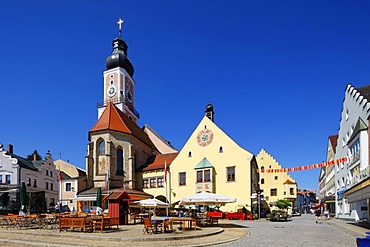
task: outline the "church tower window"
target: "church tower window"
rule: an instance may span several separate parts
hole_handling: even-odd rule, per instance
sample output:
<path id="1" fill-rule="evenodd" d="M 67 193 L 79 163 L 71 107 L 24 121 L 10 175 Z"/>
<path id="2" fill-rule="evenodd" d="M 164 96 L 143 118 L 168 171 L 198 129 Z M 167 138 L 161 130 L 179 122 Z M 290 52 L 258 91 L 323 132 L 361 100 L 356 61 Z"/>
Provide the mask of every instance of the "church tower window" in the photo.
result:
<path id="1" fill-rule="evenodd" d="M 99 149 L 98 152 L 99 150 L 99 155 L 105 154 L 105 144 L 104 140 L 101 140 L 98 145 Z"/>
<path id="2" fill-rule="evenodd" d="M 121 148 L 118 148 L 117 151 L 117 175 L 123 175 L 124 173 L 123 166 L 124 162 L 123 151 Z"/>

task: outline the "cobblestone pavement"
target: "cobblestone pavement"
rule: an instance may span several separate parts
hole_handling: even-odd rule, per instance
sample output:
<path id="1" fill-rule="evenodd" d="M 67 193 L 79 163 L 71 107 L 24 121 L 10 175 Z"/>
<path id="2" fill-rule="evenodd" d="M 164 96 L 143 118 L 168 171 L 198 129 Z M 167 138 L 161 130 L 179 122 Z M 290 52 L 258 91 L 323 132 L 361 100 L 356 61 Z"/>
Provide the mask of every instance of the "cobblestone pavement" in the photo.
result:
<path id="1" fill-rule="evenodd" d="M 120 226 L 119 230 L 107 231 L 103 233 L 86 233 L 75 231 L 63 231 L 61 234 L 57 229 L 51 230 L 27 229 L 12 229 L 0 228 L 0 246 L 61 246 L 65 247 L 70 246 L 89 246 L 93 247 L 98 246 L 144 246 L 212 246 L 217 245 L 221 247 L 232 246 L 272 246 L 276 247 L 283 246 L 309 246 L 356 246 L 356 237 L 363 237 L 368 230 L 362 226 L 341 220 L 333 219 L 316 224 L 314 215 L 303 215 L 299 217 L 294 217 L 287 222 L 270 222 L 265 220 L 257 221 L 241 221 L 237 220 L 233 221 L 224 220 L 220 221 L 220 225 L 215 227 L 207 227 L 196 230 L 182 232 L 177 230 L 173 233 L 146 235 L 142 234 L 142 225 L 138 225 Z"/>
<path id="2" fill-rule="evenodd" d="M 356 237 L 361 237 L 365 236 L 365 232 L 370 230 L 357 226 L 353 223 L 341 220 L 333 219 L 321 221 L 321 224 L 316 224 L 314 215 L 301 215 L 303 216 L 293 217 L 287 222 L 270 222 L 265 220 L 250 222 L 239 222 L 238 224 L 249 227 L 250 236 L 230 243 L 220 245 L 220 247 L 259 246 L 289 247 L 302 246 L 308 247 L 313 246 L 329 246 L 350 246 L 356 247 Z"/>
<path id="3" fill-rule="evenodd" d="M 52 230 L 28 229 L 12 229 L 0 228 L 0 246 L 89 246 L 95 247 L 96 246 L 151 246 L 192 246 L 211 245 L 215 243 L 222 243 L 235 240 L 246 236 L 248 232 L 244 226 L 236 225 L 234 221 L 224 221 L 218 225 L 220 226 L 199 228 L 196 230 L 182 232 L 175 227 L 175 232 L 163 234 L 142 235 L 143 225 L 138 225 L 120 226 L 119 230 L 109 230 L 103 233 L 85 233 L 77 231 L 62 231 L 61 233 L 56 229 Z"/>

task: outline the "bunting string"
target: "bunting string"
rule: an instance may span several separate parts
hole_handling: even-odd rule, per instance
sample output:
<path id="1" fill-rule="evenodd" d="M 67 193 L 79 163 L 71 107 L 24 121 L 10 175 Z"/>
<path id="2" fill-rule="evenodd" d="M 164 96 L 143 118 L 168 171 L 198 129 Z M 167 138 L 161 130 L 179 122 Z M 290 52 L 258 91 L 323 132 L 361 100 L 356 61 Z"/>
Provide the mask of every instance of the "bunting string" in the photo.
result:
<path id="1" fill-rule="evenodd" d="M 316 164 L 302 166 L 286 168 L 272 169 L 258 169 L 257 172 L 260 173 L 274 173 L 287 172 L 291 172 L 307 170 L 319 168 L 323 167 L 330 166 L 342 163 L 347 161 L 347 158 L 345 157 L 343 158 L 342 158 L 326 162 L 324 162 Z"/>

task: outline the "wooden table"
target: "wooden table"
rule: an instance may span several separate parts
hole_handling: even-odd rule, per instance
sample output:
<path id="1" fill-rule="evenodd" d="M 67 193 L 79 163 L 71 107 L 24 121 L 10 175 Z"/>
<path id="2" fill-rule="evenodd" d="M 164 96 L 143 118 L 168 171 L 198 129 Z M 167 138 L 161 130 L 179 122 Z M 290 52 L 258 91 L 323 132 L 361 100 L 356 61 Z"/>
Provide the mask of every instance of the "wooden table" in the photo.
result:
<path id="1" fill-rule="evenodd" d="M 195 230 L 196 230 L 196 219 L 195 219 L 188 217 L 172 217 L 170 218 L 169 219 L 169 224 L 171 228 L 172 231 L 173 229 L 173 222 L 179 222 L 182 226 L 182 231 L 184 231 L 186 230 L 186 226 L 185 223 L 188 222 L 188 225 L 189 229 L 192 229 L 193 225 Z"/>

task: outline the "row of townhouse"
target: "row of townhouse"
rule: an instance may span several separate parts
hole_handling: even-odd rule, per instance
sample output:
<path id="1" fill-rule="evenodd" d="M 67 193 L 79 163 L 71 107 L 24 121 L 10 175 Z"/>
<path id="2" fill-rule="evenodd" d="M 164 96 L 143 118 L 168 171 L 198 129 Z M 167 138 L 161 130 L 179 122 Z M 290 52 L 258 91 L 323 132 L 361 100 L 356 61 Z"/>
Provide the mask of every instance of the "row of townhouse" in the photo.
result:
<path id="1" fill-rule="evenodd" d="M 332 166 L 327 166 L 322 168 L 319 179 L 319 198 L 334 217 L 355 220 L 369 220 L 369 214 L 370 185 L 369 166 L 369 139 L 370 97 L 370 85 L 356 88 L 349 83 L 346 87 L 338 134 L 330 136 L 328 140 L 327 153 L 326 161 L 330 161 L 335 159 L 346 158 L 345 162 L 339 163 Z"/>
<path id="2" fill-rule="evenodd" d="M 46 154 L 45 159 L 37 159 L 35 154 L 32 160 L 14 154 L 12 145 L 8 145 L 8 150 L 4 150 L 4 146 L 0 145 L 0 210 L 2 213 L 11 212 L 15 213 L 19 211 L 20 207 L 19 202 L 19 192 L 21 183 L 25 182 L 29 200 L 28 210 L 31 212 L 44 212 L 48 209 L 53 208 L 58 201 L 59 191 L 58 172 L 53 163 L 52 154 L 48 151 Z"/>

